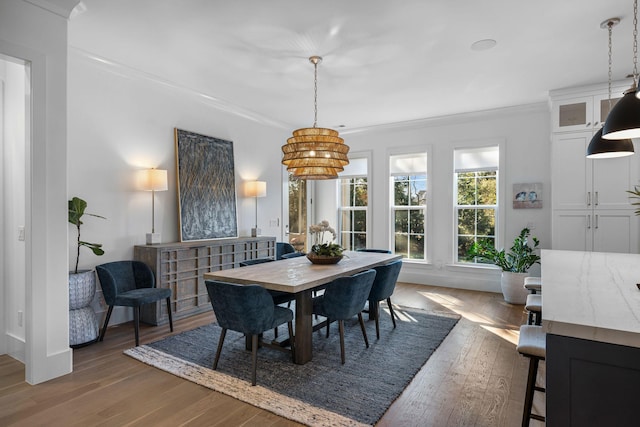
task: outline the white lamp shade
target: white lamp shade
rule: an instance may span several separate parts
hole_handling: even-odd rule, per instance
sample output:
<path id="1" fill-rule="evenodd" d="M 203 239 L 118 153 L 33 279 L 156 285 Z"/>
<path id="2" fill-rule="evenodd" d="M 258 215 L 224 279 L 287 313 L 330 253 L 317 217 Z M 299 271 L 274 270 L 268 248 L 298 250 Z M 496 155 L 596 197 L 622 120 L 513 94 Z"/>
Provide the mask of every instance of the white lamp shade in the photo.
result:
<path id="1" fill-rule="evenodd" d="M 246 197 L 266 197 L 266 181 L 248 181 L 244 183 L 244 188 Z"/>
<path id="2" fill-rule="evenodd" d="M 140 188 L 145 191 L 164 191 L 168 190 L 167 170 L 153 169 L 149 169 L 141 172 L 141 179 Z"/>

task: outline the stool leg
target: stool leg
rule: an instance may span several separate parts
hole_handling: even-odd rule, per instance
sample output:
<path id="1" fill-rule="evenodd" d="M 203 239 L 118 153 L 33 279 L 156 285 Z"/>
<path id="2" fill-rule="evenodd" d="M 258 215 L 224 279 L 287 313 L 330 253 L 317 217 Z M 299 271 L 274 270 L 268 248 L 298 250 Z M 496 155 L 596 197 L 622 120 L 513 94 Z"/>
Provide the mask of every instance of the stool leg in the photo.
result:
<path id="1" fill-rule="evenodd" d="M 532 410 L 532 406 L 535 388 L 539 359 L 535 357 L 530 357 L 530 362 L 526 390 L 524 406 L 522 423 L 522 427 L 528 427 L 529 425 Z"/>

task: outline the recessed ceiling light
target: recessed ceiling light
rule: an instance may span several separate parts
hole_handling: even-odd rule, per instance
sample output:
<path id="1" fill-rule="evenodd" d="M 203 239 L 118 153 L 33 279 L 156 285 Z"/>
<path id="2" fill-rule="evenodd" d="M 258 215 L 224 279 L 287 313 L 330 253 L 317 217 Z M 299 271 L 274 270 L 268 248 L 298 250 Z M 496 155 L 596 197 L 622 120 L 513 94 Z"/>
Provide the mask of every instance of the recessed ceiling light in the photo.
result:
<path id="1" fill-rule="evenodd" d="M 478 51 L 482 51 L 490 49 L 496 46 L 497 42 L 493 39 L 482 39 L 484 40 L 479 40 L 475 42 L 471 45 L 471 50 Z"/>

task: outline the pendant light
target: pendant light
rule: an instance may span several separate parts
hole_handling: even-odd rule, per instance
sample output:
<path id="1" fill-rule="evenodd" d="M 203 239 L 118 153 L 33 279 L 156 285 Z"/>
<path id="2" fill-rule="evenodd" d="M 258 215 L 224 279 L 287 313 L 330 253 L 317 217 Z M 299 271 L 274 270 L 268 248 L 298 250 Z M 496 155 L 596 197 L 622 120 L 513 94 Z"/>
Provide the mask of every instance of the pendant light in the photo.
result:
<path id="1" fill-rule="evenodd" d="M 323 59 L 318 56 L 313 56 L 308 59 L 314 66 L 314 123 L 312 128 L 303 128 L 293 131 L 293 136 L 287 139 L 287 143 L 282 146 L 283 157 L 282 162 L 294 178 L 311 180 L 334 179 L 338 177 L 338 172 L 343 171 L 345 165 L 349 163 L 348 156 L 349 148 L 335 130 L 317 127 L 317 71 L 318 65 Z"/>
<path id="2" fill-rule="evenodd" d="M 594 159 L 611 158 L 628 156 L 634 154 L 633 142 L 629 139 L 609 140 L 602 138 L 603 130 L 601 127 L 591 140 L 588 146 L 586 157 Z M 611 92 L 612 70 L 612 28 L 620 22 L 620 18 L 611 18 L 602 22 L 600 26 L 608 30 L 608 93 L 609 111 L 611 111 Z"/>
<path id="3" fill-rule="evenodd" d="M 634 18 L 633 63 L 633 82 L 631 88 L 624 92 L 624 95 L 613 108 L 610 112 L 605 122 L 603 129 L 603 138 L 609 140 L 615 140 L 640 137 L 640 99 L 636 97 L 637 85 L 638 78 L 637 63 L 637 0 L 634 0 Z"/>

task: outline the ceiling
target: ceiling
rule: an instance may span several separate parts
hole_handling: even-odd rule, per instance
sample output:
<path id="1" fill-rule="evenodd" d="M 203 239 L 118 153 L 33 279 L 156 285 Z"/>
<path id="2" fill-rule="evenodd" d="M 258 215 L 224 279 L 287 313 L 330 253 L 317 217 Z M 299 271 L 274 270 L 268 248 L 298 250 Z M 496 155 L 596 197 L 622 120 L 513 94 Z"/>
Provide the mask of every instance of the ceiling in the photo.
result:
<path id="1" fill-rule="evenodd" d="M 88 55 L 209 97 L 230 110 L 243 112 L 249 117 L 291 129 L 313 125 L 313 66 L 307 59 L 314 54 L 324 57 L 318 68 L 318 127 L 343 127 L 342 133 L 360 128 L 546 101 L 550 90 L 607 81 L 608 68 L 607 32 L 599 24 L 610 17 L 621 17 L 621 23 L 613 29 L 613 80 L 622 79 L 633 71 L 633 2 L 629 0 L 406 0 L 395 2 L 384 0 L 239 0 L 233 1 L 203 0 L 82 0 L 69 20 L 70 53 Z M 497 45 L 489 50 L 474 51 L 470 45 L 482 39 L 496 39 Z"/>

